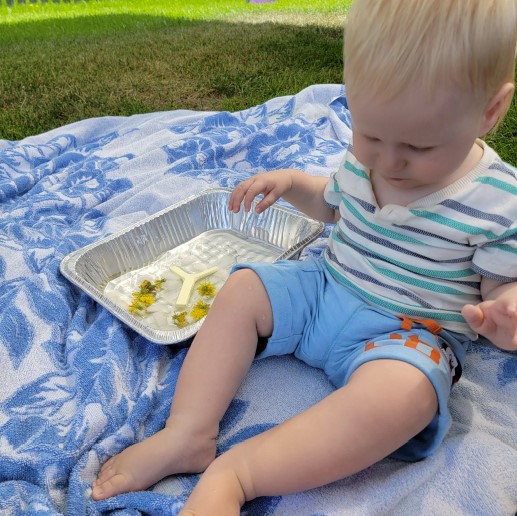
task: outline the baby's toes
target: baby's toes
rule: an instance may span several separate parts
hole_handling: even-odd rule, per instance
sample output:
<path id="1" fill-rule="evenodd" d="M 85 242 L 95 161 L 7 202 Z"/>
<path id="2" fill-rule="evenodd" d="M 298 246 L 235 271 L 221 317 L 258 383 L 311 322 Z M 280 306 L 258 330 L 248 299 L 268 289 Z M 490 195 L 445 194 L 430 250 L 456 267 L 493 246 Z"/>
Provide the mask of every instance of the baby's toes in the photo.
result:
<path id="1" fill-rule="evenodd" d="M 112 456 L 107 462 L 103 464 L 98 475 L 96 483 L 97 482 L 103 482 L 105 481 L 115 474 L 116 474 L 116 472 L 113 466 L 114 466 L 114 461 Z"/>
<path id="2" fill-rule="evenodd" d="M 124 474 L 115 474 L 102 481 L 100 476 L 94 483 L 92 487 L 92 498 L 95 500 L 102 500 L 129 491 L 129 480 Z"/>

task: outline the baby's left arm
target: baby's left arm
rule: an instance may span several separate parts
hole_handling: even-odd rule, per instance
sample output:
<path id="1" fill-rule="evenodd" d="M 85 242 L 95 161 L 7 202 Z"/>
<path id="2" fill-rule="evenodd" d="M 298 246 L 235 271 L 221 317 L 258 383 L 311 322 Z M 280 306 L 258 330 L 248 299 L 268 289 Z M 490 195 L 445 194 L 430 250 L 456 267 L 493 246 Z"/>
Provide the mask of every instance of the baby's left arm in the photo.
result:
<path id="1" fill-rule="evenodd" d="M 462 315 L 473 330 L 489 339 L 495 345 L 501 349 L 508 350 L 517 350 L 517 282 L 505 283 L 483 277 L 481 281 L 481 292 L 483 301 L 477 305 L 465 305 L 462 310 Z"/>

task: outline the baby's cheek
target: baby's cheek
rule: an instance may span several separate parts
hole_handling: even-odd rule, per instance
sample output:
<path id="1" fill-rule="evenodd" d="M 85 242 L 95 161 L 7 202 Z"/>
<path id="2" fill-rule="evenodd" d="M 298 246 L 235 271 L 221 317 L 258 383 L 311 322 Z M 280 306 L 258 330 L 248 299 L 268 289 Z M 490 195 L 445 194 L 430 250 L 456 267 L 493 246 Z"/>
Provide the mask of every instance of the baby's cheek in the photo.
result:
<path id="1" fill-rule="evenodd" d="M 371 169 L 373 164 L 374 156 L 370 149 L 360 139 L 357 141 L 354 140 L 353 147 L 353 151 L 354 155 L 359 162 L 363 165 Z"/>

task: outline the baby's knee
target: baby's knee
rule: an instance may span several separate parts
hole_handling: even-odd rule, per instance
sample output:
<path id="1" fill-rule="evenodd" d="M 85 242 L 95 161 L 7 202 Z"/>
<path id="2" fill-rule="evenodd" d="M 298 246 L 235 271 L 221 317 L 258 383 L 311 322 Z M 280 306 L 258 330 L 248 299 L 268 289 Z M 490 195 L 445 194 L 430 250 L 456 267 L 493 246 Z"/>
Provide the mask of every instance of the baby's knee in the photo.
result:
<path id="1" fill-rule="evenodd" d="M 217 294 L 215 301 L 220 304 L 223 302 L 225 303 L 234 302 L 241 297 L 247 283 L 253 280 L 250 273 L 254 273 L 247 269 L 240 269 L 230 274 Z"/>
<path id="2" fill-rule="evenodd" d="M 249 268 L 240 268 L 231 273 L 226 282 L 224 287 L 231 288 L 237 288 L 241 290 L 250 286 L 254 286 L 258 285 L 262 286 L 262 282 L 259 277 L 257 273 L 253 270 Z"/>
<path id="3" fill-rule="evenodd" d="M 265 287 L 257 273 L 250 269 L 245 268 L 234 271 L 229 277 L 223 286 L 219 294 L 219 298 L 225 297 L 242 306 L 258 303 L 260 304 L 267 303 L 269 299 Z"/>
<path id="4" fill-rule="evenodd" d="M 242 318 L 248 317 L 255 321 L 259 335 L 263 336 L 267 336 L 271 335 L 272 327 L 272 310 L 271 305 L 267 291 L 259 276 L 253 270 L 244 268 L 235 271 L 229 277 L 214 300 L 214 308 L 220 309 L 222 307 L 228 310 Z"/>

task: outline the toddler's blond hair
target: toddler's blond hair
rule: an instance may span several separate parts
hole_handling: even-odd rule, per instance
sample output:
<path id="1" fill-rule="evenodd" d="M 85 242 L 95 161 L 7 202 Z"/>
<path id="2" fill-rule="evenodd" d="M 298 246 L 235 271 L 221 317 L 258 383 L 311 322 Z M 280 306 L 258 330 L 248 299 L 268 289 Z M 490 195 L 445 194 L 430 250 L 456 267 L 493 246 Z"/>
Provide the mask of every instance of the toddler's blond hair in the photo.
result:
<path id="1" fill-rule="evenodd" d="M 431 98 L 439 85 L 458 87 L 475 102 L 485 104 L 505 82 L 514 82 L 515 64 L 517 49 L 517 0 L 356 0 L 349 11 L 348 22 L 345 31 L 344 60 L 345 64 L 344 78 L 348 91 L 361 92 L 366 90 L 370 94 L 388 100 L 401 93 L 409 85 L 419 81 Z"/>

